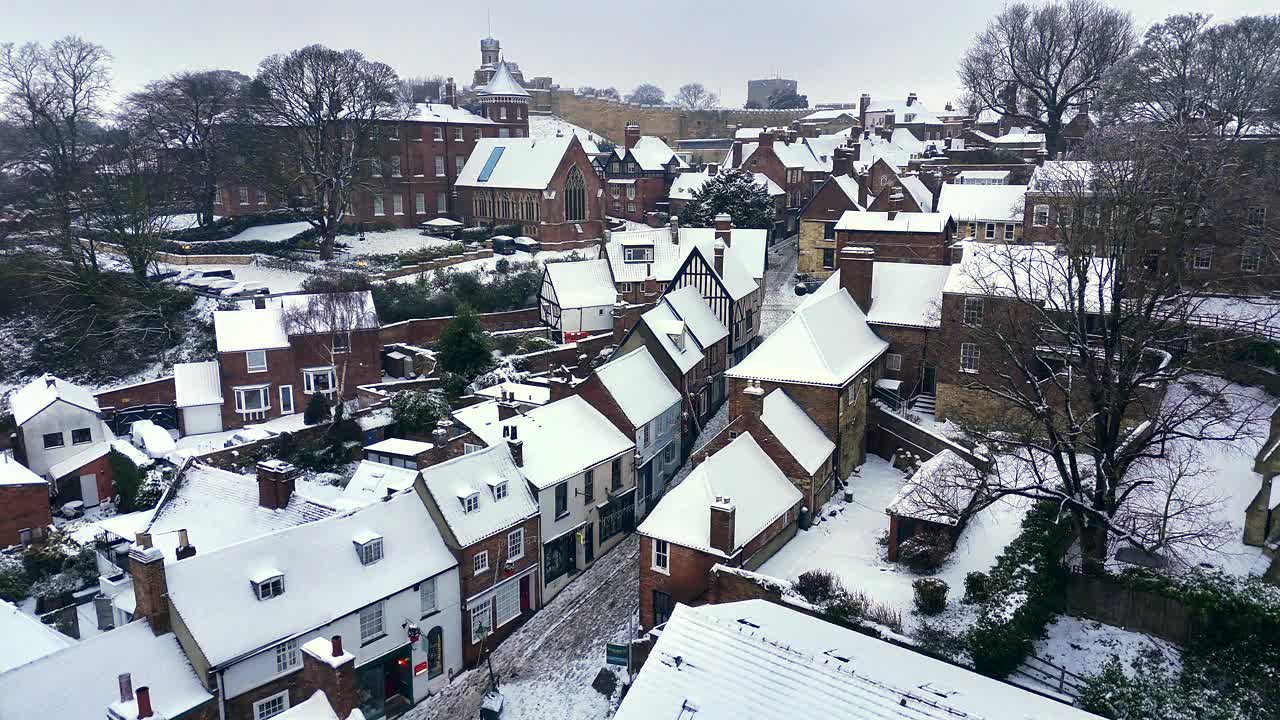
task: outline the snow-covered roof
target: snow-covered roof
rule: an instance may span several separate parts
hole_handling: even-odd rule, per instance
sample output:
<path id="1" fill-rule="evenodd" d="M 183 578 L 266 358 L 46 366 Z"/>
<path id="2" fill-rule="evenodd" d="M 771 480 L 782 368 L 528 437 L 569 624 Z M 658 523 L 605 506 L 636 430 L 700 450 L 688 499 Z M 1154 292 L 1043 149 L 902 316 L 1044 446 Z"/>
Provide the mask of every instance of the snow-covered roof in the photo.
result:
<path id="1" fill-rule="evenodd" d="M 689 285 L 667 293 L 663 299 L 686 324 L 700 345 L 705 348 L 728 336 L 728 330 L 712 310 L 696 286 Z"/>
<path id="2" fill-rule="evenodd" d="M 285 348 L 289 346 L 287 334 L 285 330 L 282 311 L 278 308 L 217 311 L 213 313 L 217 352 L 237 352 L 255 350 Z"/>
<path id="3" fill-rule="evenodd" d="M 1008 134 L 994 138 L 994 143 L 1002 145 L 1023 144 L 1043 144 L 1046 136 L 1042 133 L 1035 133 L 1023 131 L 1015 127 L 1014 131 Z"/>
<path id="4" fill-rule="evenodd" d="M 507 63 L 499 62 L 495 72 L 488 84 L 478 90 L 478 95 L 497 96 L 529 97 L 529 94 L 514 77 Z"/>
<path id="5" fill-rule="evenodd" d="M 512 381 L 508 381 L 478 390 L 473 394 L 496 399 L 500 399 L 505 392 L 515 401 L 535 405 L 543 405 L 550 402 L 550 390 L 549 386 Z"/>
<path id="6" fill-rule="evenodd" d="M 956 174 L 956 182 L 962 184 L 969 181 L 979 182 L 984 181 L 998 181 L 1002 183 L 1010 177 L 1011 172 L 1007 170 L 966 170 Z"/>
<path id="7" fill-rule="evenodd" d="M 278 307 L 281 311 L 287 335 L 305 335 L 343 331 L 376 329 L 380 325 L 371 291 L 363 291 L 329 294 L 325 293 L 284 295 L 267 299 L 267 308 Z"/>
<path id="8" fill-rule="evenodd" d="M 453 416 L 489 445 L 504 442 L 503 427 L 514 427 L 523 445 L 523 473 L 538 489 L 543 489 L 634 448 L 634 443 L 620 432 L 610 421 L 579 396 L 574 395 L 528 411 L 505 420 L 499 420 L 495 411 L 496 402 L 481 403 L 455 412 Z"/>
<path id="9" fill-rule="evenodd" d="M 99 412 L 100 408 L 96 398 L 90 390 L 46 373 L 13 392 L 10 396 L 10 405 L 16 424 L 22 425 L 55 402 L 59 400 L 95 413 Z"/>
<path id="10" fill-rule="evenodd" d="M 7 602 L 0 601 L 0 637 L 4 637 L 4 642 L 0 644 L 0 674 L 60 650 L 73 644 L 73 640 L 41 622 L 34 617 L 24 613 L 17 607 Z"/>
<path id="11" fill-rule="evenodd" d="M 950 271 L 949 266 L 909 263 L 875 262 L 873 268 L 871 308 L 867 315 L 867 321 L 876 324 L 922 327 L 939 327 L 942 292 Z"/>
<path id="12" fill-rule="evenodd" d="M 637 530 L 643 535 L 722 557 L 730 557 L 801 501 L 802 495 L 749 433 L 744 433 L 697 466 L 680 484 L 669 490 Z M 712 547 L 710 529 L 711 506 L 718 498 L 727 498 L 734 507 L 734 553 L 726 553 Z"/>
<path id="13" fill-rule="evenodd" d="M 707 182 L 711 179 L 712 175 L 705 171 L 700 172 L 686 172 L 678 174 L 674 179 L 668 194 L 668 198 L 674 200 L 693 200 L 696 192 L 700 191 Z M 771 198 L 787 194 L 784 190 L 762 173 L 753 173 L 754 183 L 765 188 Z"/>
<path id="14" fill-rule="evenodd" d="M 290 707 L 282 713 L 272 716 L 280 720 L 354 720 L 358 717 L 363 720 L 363 714 L 357 715 L 360 711 L 355 709 L 349 718 L 339 718 L 327 696 L 323 691 L 317 690 L 307 699 Z"/>
<path id="15" fill-rule="evenodd" d="M 604 154 L 600 149 L 598 143 L 604 140 L 603 137 L 587 129 L 569 122 L 560 117 L 553 115 L 537 115 L 529 114 L 528 119 L 530 137 L 544 139 L 572 135 L 576 136 L 587 154 L 594 157 Z"/>
<path id="16" fill-rule="evenodd" d="M 859 115 L 858 109 L 829 109 L 827 110 L 819 110 L 800 118 L 800 122 L 817 122 L 834 120 L 844 116 L 856 119 Z"/>
<path id="17" fill-rule="evenodd" d="M 835 449 L 834 444 L 799 405 L 782 388 L 777 388 L 764 397 L 761 421 L 779 440 L 796 461 L 811 475 L 816 472 Z"/>
<path id="18" fill-rule="evenodd" d="M 865 210 L 859 202 L 860 190 L 857 180 L 854 177 L 847 175 L 833 176 L 829 179 L 846 197 L 858 210 Z"/>
<path id="19" fill-rule="evenodd" d="M 111 540 L 123 539 L 132 542 L 138 532 L 143 532 L 153 517 L 155 509 L 114 515 L 103 518 L 78 524 L 70 533 L 71 538 L 82 545 L 87 545 L 93 543 L 95 539 L 105 534 Z"/>
<path id="20" fill-rule="evenodd" d="M 382 500 L 387 496 L 388 491 L 400 491 L 412 487 L 418 473 L 418 469 L 399 467 L 369 460 L 362 460 L 358 465 L 352 477 L 343 490 L 342 495 L 343 500 L 362 505 Z"/>
<path id="21" fill-rule="evenodd" d="M 406 457 L 414 457 L 432 449 L 433 444 L 431 443 L 400 438 L 388 438 L 364 447 L 366 451 L 389 454 Z"/>
<path id="22" fill-rule="evenodd" d="M 0 486 L 29 485 L 48 485 L 47 481 L 39 476 L 8 454 L 0 454 Z"/>
<path id="23" fill-rule="evenodd" d="M 933 197 L 931 192 L 917 176 L 908 175 L 901 177 L 901 183 L 924 213 L 929 213 L 933 211 Z"/>
<path id="24" fill-rule="evenodd" d="M 800 138 L 806 144 L 820 165 L 823 172 L 831 172 L 833 159 L 837 149 L 848 145 L 848 136 L 830 134 L 812 138 Z"/>
<path id="25" fill-rule="evenodd" d="M 50 466 L 47 472 L 50 478 L 56 480 L 67 476 L 109 453 L 112 447 L 110 442 L 103 441 L 95 443 L 78 452 L 74 455 L 56 463 Z"/>
<path id="26" fill-rule="evenodd" d="M 499 442 L 482 449 L 427 468 L 422 471 L 423 481 L 459 547 L 466 547 L 523 522 L 539 514 L 539 506 L 520 470 L 514 463 L 507 444 Z M 467 513 L 461 498 L 474 495 L 478 498 L 477 509 Z M 498 499 L 494 489 L 506 484 L 506 495 Z"/>
<path id="27" fill-rule="evenodd" d="M 206 362 L 180 363 L 174 365 L 174 375 L 176 406 L 180 408 L 209 405 L 220 405 L 223 400 L 221 390 L 221 381 L 219 373 L 219 365 L 217 361 L 204 361 Z"/>
<path id="28" fill-rule="evenodd" d="M 1091 190 L 1096 171 L 1093 161 L 1071 160 L 1054 160 L 1045 162 L 1034 170 L 1029 180 L 1028 192 L 1059 193 L 1079 194 Z"/>
<path id="29" fill-rule="evenodd" d="M 687 163 L 680 159 L 668 145 L 661 138 L 653 136 L 642 136 L 630 150 L 632 156 L 642 171 L 663 171 L 674 158 L 679 167 L 687 167 Z M 615 149 L 615 156 L 620 159 L 625 158 L 627 150 L 620 146 Z"/>
<path id="30" fill-rule="evenodd" d="M 414 108 L 415 114 L 409 119 L 417 121 L 436 123 L 495 125 L 491 120 L 475 114 L 464 108 L 455 107 L 445 103 L 415 103 Z"/>
<path id="31" fill-rule="evenodd" d="M 484 138 L 478 141 L 459 174 L 455 185 L 463 187 L 493 187 L 543 190 L 548 186 L 574 139 L 573 135 L 562 137 L 540 138 Z"/>
<path id="32" fill-rule="evenodd" d="M 887 350 L 888 345 L 871 330 L 862 311 L 845 290 L 841 288 L 837 276 L 834 283 L 830 277 L 813 294 L 806 297 L 787 320 L 744 359 L 726 372 L 727 377 L 841 387 Z"/>
<path id="33" fill-rule="evenodd" d="M 202 550 L 194 556 L 166 566 L 169 598 L 195 641 L 214 668 L 249 653 L 322 626 L 456 566 L 456 562 L 421 499 L 408 490 L 389 499 L 319 521 L 282 530 L 211 551 Z M 383 559 L 365 566 L 353 548 L 353 537 L 370 532 L 383 536 Z M 267 572 L 284 575 L 284 594 L 259 601 L 249 579 Z"/>
<path id="34" fill-rule="evenodd" d="M 888 212 L 854 211 L 846 211 L 837 224 L 836 229 L 843 230 L 865 232 L 932 233 L 944 233 L 949 216 L 944 213 L 927 212 L 923 213 L 898 212 L 891 219 Z"/>
<path id="35" fill-rule="evenodd" d="M 1025 204 L 1024 197 L 1028 186 L 1014 185 L 944 184 L 938 202 L 938 213 L 949 215 L 958 222 L 987 222 L 1022 223 Z"/>
<path id="36" fill-rule="evenodd" d="M 672 243 L 670 227 L 656 229 L 613 233 L 605 249 L 616 282 L 640 282 L 651 277 L 662 283 L 670 281 L 696 247 L 710 266 L 714 264 L 715 229 L 711 228 L 679 228 L 678 243 Z M 731 232 L 729 245 L 725 251 L 722 279 L 726 289 L 735 300 L 754 292 L 763 281 L 768 230 L 735 228 Z M 638 245 L 653 245 L 653 262 L 627 262 L 625 248 Z"/>
<path id="37" fill-rule="evenodd" d="M 680 318 L 667 302 L 659 302 L 652 308 L 641 315 L 640 321 L 648 327 L 663 350 L 683 375 L 704 359 L 701 345 L 693 338 L 686 323 Z"/>
<path id="38" fill-rule="evenodd" d="M 738 720 L 742 718 L 822 717 L 837 720 L 952 720 L 967 718 L 987 720 L 1097 720 L 1097 716 L 1037 694 L 765 600 L 746 601 L 691 607 L 679 603 L 663 628 L 642 669 L 614 717 L 618 720 L 650 720 L 654 718 L 695 718 L 699 720 Z"/>
<path id="39" fill-rule="evenodd" d="M 1057 246 L 1043 245 L 1030 246 L 963 241 L 961 262 L 951 265 L 943 291 L 947 293 L 1008 297 L 1045 303 L 1047 307 L 1068 310 L 1076 307 L 1076 301 L 1067 295 L 1077 289 L 1068 284 L 1068 279 L 1074 284 L 1076 274 L 1067 255 L 1058 256 Z M 1107 258 L 1092 258 L 1089 276 L 1089 287 L 1084 294 L 1087 309 L 1093 313 L 1103 309 L 1099 296 L 1109 303 L 1113 261 Z"/>
<path id="40" fill-rule="evenodd" d="M 964 479 L 972 476 L 973 468 L 950 449 L 945 449 L 920 466 L 887 507 L 886 512 L 891 515 L 953 526 L 958 524 L 960 514 L 978 490 L 966 487 Z"/>
<path id="41" fill-rule="evenodd" d="M 154 710 L 160 717 L 175 718 L 210 699 L 173 633 L 155 635 L 146 620 L 137 620 L 111 631 L 93 636 L 6 672 L 0 672 L 0 718 L 28 718 L 34 716 L 63 719 L 105 718 L 108 706 L 119 701 L 118 674 L 130 673 L 135 687 L 149 686 Z"/>
<path id="42" fill-rule="evenodd" d="M 561 309 L 589 308 L 607 306 L 612 307 L 617 300 L 617 291 L 611 274 L 608 259 L 600 259 L 547 263 L 544 267 Z"/>
<path id="43" fill-rule="evenodd" d="M 191 543 L 202 553 L 294 526 L 308 523 L 331 516 L 337 510 L 306 497 L 295 490 L 285 508 L 273 510 L 261 506 L 256 477 L 234 473 L 198 463 L 191 463 L 166 493 L 146 531 L 152 534 L 155 546 L 161 550 L 170 562 L 174 559 L 178 541 L 177 530 L 186 529 Z"/>
<path id="44" fill-rule="evenodd" d="M 629 421 L 636 428 L 641 427 L 680 402 L 680 396 L 644 345 L 632 351 L 615 358 L 597 368 L 596 374 Z"/>

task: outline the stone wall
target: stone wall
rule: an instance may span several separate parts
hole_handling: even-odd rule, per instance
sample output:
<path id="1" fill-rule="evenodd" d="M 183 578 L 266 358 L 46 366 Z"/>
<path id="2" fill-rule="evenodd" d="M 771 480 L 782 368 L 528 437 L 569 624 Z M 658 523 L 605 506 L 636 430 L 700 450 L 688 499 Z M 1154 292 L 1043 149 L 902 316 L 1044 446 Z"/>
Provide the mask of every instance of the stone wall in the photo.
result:
<path id="1" fill-rule="evenodd" d="M 629 123 L 638 123 L 644 135 L 658 136 L 670 143 L 680 139 L 700 139 L 732 136 L 735 127 L 768 127 L 789 125 L 793 121 L 814 112 L 810 109 L 792 110 L 767 110 L 719 109 L 691 111 L 671 106 L 642 106 L 599 98 L 585 97 L 568 92 L 553 92 L 551 106 L 553 114 L 605 137 L 619 145 L 623 143 L 625 126 Z"/>
<path id="2" fill-rule="evenodd" d="M 441 316 L 432 318 L 412 319 L 381 326 L 381 340 L 383 344 L 404 343 L 419 345 L 429 345 L 437 341 L 445 325 L 451 320 L 454 316 Z M 540 326 L 541 322 L 539 307 L 518 310 L 479 314 L 481 325 L 490 332 L 513 330 Z"/>
<path id="3" fill-rule="evenodd" d="M 889 459 L 904 448 L 928 460 L 944 450 L 951 450 L 971 464 L 985 471 L 990 469 L 991 461 L 948 439 L 936 434 L 896 413 L 891 412 L 878 402 L 872 402 L 870 411 L 867 449 L 883 458 Z"/>

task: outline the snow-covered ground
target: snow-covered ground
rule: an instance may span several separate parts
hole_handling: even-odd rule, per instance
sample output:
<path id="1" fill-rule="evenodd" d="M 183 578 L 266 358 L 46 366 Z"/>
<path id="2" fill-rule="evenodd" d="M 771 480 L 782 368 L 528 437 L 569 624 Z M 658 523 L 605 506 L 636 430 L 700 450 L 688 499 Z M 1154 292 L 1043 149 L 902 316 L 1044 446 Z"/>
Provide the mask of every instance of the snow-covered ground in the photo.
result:
<path id="1" fill-rule="evenodd" d="M 390 255 L 436 246 L 452 244 L 455 242 L 442 237 L 423 235 L 420 230 L 411 228 L 381 232 L 367 232 L 364 241 L 360 240 L 358 235 L 341 235 L 336 238 L 337 242 L 347 245 L 347 254 L 351 256 Z"/>
<path id="2" fill-rule="evenodd" d="M 177 448 L 174 454 L 187 455 L 195 455 L 223 448 L 225 443 L 234 439 L 237 434 L 250 437 L 260 435 L 254 431 L 263 430 L 278 434 L 284 432 L 296 432 L 306 427 L 303 413 L 299 412 L 240 428 L 221 432 L 189 435 L 175 440 Z"/>
<path id="3" fill-rule="evenodd" d="M 766 271 L 766 293 L 761 312 L 761 336 L 767 336 L 779 327 L 794 311 L 803 298 L 794 294 L 798 257 L 798 238 L 794 236 L 774 245 L 768 252 L 769 267 Z"/>
<path id="4" fill-rule="evenodd" d="M 1057 618 L 1046 627 L 1046 637 L 1036 642 L 1033 655 L 1066 668 L 1100 670 L 1106 661 L 1115 655 L 1120 661 L 1122 666 L 1129 671 L 1140 657 L 1157 659 L 1174 674 L 1181 669 L 1181 650 L 1170 642 L 1144 634 L 1082 618 L 1064 615 Z"/>
<path id="5" fill-rule="evenodd" d="M 294 291 L 299 289 L 310 273 L 268 267 L 263 265 L 230 265 L 211 263 L 206 264 L 172 265 L 160 264 L 160 272 L 181 271 L 185 269 L 200 270 L 209 270 L 217 268 L 230 268 L 236 281 L 250 281 L 263 283 L 274 293 Z"/>
<path id="6" fill-rule="evenodd" d="M 558 259 L 575 255 L 581 259 L 596 259 L 599 249 L 597 245 L 582 249 L 567 251 L 544 251 L 531 255 L 521 252 L 509 256 L 497 255 L 487 258 L 461 263 L 444 268 L 445 272 L 483 272 L 488 273 L 495 272 L 498 262 L 505 259 L 514 267 L 521 264 L 536 264 L 540 266 L 552 259 Z M 415 282 L 418 278 L 424 275 L 430 277 L 435 271 L 430 272 L 407 275 L 389 279 L 390 282 L 407 283 Z"/>
<path id="7" fill-rule="evenodd" d="M 254 226 L 224 240 L 208 241 L 209 242 L 252 241 L 269 242 L 283 242 L 291 239 L 311 228 L 310 222 L 294 222 Z"/>
<path id="8" fill-rule="evenodd" d="M 186 213 L 170 215 L 166 217 L 164 226 L 166 230 L 173 231 L 187 230 L 199 226 L 198 215 L 194 213 Z M 220 219 L 222 216 L 214 215 L 215 220 Z"/>
<path id="9" fill-rule="evenodd" d="M 922 576 L 904 565 L 886 560 L 886 548 L 878 543 L 888 528 L 888 517 L 884 512 L 906 480 L 903 473 L 893 468 L 887 460 L 868 454 L 866 463 L 848 480 L 853 494 L 849 504 L 837 498 L 824 507 L 822 521 L 801 532 L 760 568 L 760 573 L 793 581 L 803 572 L 814 569 L 825 569 L 837 575 L 850 590 L 863 592 L 874 601 L 884 603 L 902 612 L 905 630 L 910 634 L 919 619 L 910 613 L 914 607 L 912 582 Z M 997 557 L 1018 533 L 1028 505 L 1010 500 L 998 503 L 978 514 L 964 531 L 953 553 L 933 576 L 946 581 L 950 585 L 949 608 L 955 611 L 962 593 L 964 576 L 971 571 L 988 571 Z"/>

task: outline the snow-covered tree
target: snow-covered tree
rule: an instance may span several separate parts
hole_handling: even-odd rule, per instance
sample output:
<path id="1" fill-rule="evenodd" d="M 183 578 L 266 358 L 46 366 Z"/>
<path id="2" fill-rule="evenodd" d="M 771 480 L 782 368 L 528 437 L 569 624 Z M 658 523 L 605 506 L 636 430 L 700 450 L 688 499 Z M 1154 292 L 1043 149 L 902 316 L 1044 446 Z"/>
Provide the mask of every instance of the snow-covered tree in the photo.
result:
<path id="1" fill-rule="evenodd" d="M 747 228 L 767 229 L 772 227 L 775 219 L 775 209 L 766 187 L 756 182 L 754 174 L 745 171 L 730 169 L 721 171 L 707 181 L 702 188 L 694 192 L 693 199 L 684 207 L 680 218 L 682 223 L 691 227 L 711 227 L 717 214 L 727 213 L 731 216 L 736 227 Z"/>

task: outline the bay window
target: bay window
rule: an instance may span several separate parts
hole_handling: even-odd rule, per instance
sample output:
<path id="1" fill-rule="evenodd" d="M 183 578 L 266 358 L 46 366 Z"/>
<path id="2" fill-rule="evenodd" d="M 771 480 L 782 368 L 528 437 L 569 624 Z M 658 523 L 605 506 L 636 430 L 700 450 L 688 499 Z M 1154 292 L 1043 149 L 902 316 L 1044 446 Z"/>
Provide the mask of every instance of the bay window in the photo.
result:
<path id="1" fill-rule="evenodd" d="M 320 393 L 325 394 L 332 393 L 335 389 L 335 376 L 334 367 L 305 368 L 303 372 L 304 376 L 304 394 L 310 394 Z"/>

